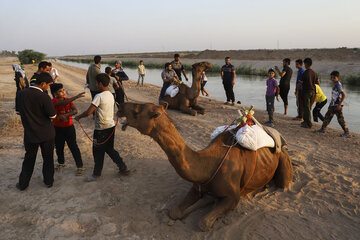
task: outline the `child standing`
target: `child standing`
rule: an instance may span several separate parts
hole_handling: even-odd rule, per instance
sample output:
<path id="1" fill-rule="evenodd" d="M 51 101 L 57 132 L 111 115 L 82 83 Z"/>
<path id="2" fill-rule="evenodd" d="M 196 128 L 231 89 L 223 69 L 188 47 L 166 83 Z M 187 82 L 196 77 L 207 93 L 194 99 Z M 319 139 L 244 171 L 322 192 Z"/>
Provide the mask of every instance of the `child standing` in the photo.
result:
<path id="1" fill-rule="evenodd" d="M 321 129 L 317 130 L 316 132 L 324 133 L 327 126 L 331 121 L 334 115 L 336 114 L 338 121 L 340 125 L 344 131 L 345 132 L 339 136 L 344 137 L 350 137 L 348 128 L 347 127 L 343 116 L 342 109 L 342 104 L 344 101 L 346 96 L 339 81 L 339 73 L 338 71 L 334 71 L 330 74 L 331 76 L 331 80 L 333 81 L 334 85 L 332 92 L 332 96 L 330 104 L 321 128 Z"/>
<path id="2" fill-rule="evenodd" d="M 275 72 L 273 69 L 269 69 L 268 74 L 269 79 L 268 77 L 266 84 L 267 84 L 266 97 L 266 107 L 269 117 L 269 121 L 268 121 L 264 123 L 269 125 L 267 126 L 273 127 L 274 120 L 273 119 L 273 114 L 275 109 L 274 106 L 275 95 L 278 102 L 279 100 L 278 96 L 279 90 L 279 88 L 278 83 L 274 77 L 275 77 Z"/>
<path id="3" fill-rule="evenodd" d="M 137 85 L 138 87 L 140 84 L 140 77 L 141 79 L 141 86 L 143 86 L 144 79 L 146 71 L 145 68 L 144 64 L 142 60 L 140 60 L 138 68 L 138 73 L 139 75 Z"/>
<path id="4" fill-rule="evenodd" d="M 65 164 L 64 151 L 64 146 L 66 142 L 72 154 L 76 164 L 77 168 L 76 175 L 81 176 L 84 171 L 82 159 L 81 154 L 76 141 L 76 132 L 73 123 L 72 116 L 77 114 L 77 110 L 74 105 L 73 101 L 79 98 L 84 97 L 84 92 L 77 95 L 71 98 L 66 98 L 66 94 L 62 84 L 58 83 L 53 83 L 50 87 L 53 97 L 52 102 L 57 114 L 56 118 L 52 120 L 55 127 L 56 136 L 55 134 L 55 143 L 56 153 L 58 157 L 58 163 L 55 168 L 56 170 L 60 170 L 67 165 Z"/>
<path id="5" fill-rule="evenodd" d="M 105 153 L 107 153 L 113 161 L 119 168 L 119 173 L 124 175 L 128 175 L 130 171 L 129 170 L 117 151 L 114 148 L 115 123 L 113 119 L 114 115 L 114 104 L 115 104 L 113 96 L 108 90 L 110 79 L 108 75 L 104 73 L 101 73 L 96 76 L 96 86 L 100 92 L 94 98 L 91 104 L 87 110 L 74 118 L 78 121 L 82 118 L 87 117 L 95 111 L 95 128 L 93 138 L 94 138 L 93 151 L 94 162 L 95 162 L 93 173 L 88 179 L 88 181 L 96 181 L 101 175 L 102 170 L 103 166 L 104 158 Z"/>
<path id="6" fill-rule="evenodd" d="M 111 76 L 112 72 L 112 71 L 111 67 L 106 67 L 105 69 L 105 73 L 109 76 L 110 80 L 109 85 L 108 87 L 110 92 L 113 94 L 115 100 L 116 96 L 115 90 L 119 88 L 120 88 L 120 87 L 117 81 L 114 77 Z"/>
<path id="7" fill-rule="evenodd" d="M 204 91 L 207 97 L 208 96 L 209 96 L 208 92 L 204 89 L 204 85 L 205 86 L 207 82 L 207 78 L 205 72 L 203 72 L 201 76 L 201 83 L 200 81 L 201 85 L 201 92 L 204 97 Z"/>
<path id="8" fill-rule="evenodd" d="M 326 105 L 327 101 L 327 97 L 326 97 L 318 84 L 315 84 L 316 88 L 316 96 L 315 100 L 316 104 L 313 110 L 313 116 L 314 122 L 318 122 L 318 118 L 322 121 L 324 121 L 324 117 L 320 112 L 322 108 Z"/>

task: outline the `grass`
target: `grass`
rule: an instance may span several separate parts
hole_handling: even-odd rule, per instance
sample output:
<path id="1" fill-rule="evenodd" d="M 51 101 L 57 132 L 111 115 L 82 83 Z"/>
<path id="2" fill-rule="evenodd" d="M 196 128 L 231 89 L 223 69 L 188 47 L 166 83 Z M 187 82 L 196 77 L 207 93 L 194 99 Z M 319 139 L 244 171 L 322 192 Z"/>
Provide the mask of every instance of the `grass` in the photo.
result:
<path id="1" fill-rule="evenodd" d="M 360 86 L 360 73 L 357 73 L 359 74 L 349 75 L 345 76 L 343 82 L 347 84 L 348 85 L 356 86 Z"/>
<path id="2" fill-rule="evenodd" d="M 239 66 L 237 67 L 236 68 L 236 73 L 240 75 L 248 75 L 267 76 L 268 74 L 266 69 L 257 69 L 253 68 L 250 66 Z M 146 62 L 145 64 L 146 68 L 151 69 L 163 69 L 165 63 Z M 67 61 L 69 61 L 81 63 L 86 63 L 90 64 L 94 61 L 92 59 L 88 59 L 66 58 L 60 58 L 60 60 Z M 124 67 L 131 68 L 135 68 L 139 65 L 139 61 L 129 60 L 122 60 L 122 64 Z M 206 72 L 210 73 L 220 73 L 221 69 L 220 65 L 213 64 L 211 69 Z M 115 61 L 113 60 L 105 60 L 101 61 L 102 64 L 106 64 L 112 66 L 114 66 Z M 185 70 L 190 71 L 192 70 L 192 65 L 188 64 L 183 64 Z"/>

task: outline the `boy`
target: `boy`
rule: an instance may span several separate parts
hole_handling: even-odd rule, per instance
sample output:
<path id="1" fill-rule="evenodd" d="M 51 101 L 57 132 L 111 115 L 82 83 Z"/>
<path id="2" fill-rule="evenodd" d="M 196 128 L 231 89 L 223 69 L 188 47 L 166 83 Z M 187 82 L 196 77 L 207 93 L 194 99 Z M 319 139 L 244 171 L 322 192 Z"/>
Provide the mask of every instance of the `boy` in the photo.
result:
<path id="1" fill-rule="evenodd" d="M 301 121 L 303 120 L 302 115 L 302 100 L 303 102 L 302 95 L 302 88 L 300 84 L 299 84 L 301 80 L 301 77 L 304 71 L 303 67 L 303 63 L 302 59 L 297 59 L 296 62 L 296 68 L 298 69 L 296 83 L 296 88 L 295 92 L 297 109 L 298 111 L 298 115 L 293 119 Z"/>
<path id="2" fill-rule="evenodd" d="M 95 163 L 93 173 L 88 179 L 88 181 L 96 181 L 101 175 L 104 159 L 105 151 L 119 168 L 119 173 L 124 175 L 128 175 L 130 171 L 129 170 L 117 151 L 114 149 L 114 145 L 115 125 L 113 118 L 114 114 L 114 99 L 112 94 L 108 91 L 108 87 L 110 80 L 109 76 L 105 73 L 101 73 L 96 76 L 96 85 L 100 93 L 94 96 L 92 103 L 86 111 L 75 117 L 78 122 L 80 119 L 88 116 L 95 112 L 95 128 L 93 138 L 94 138 L 93 151 L 94 161 Z"/>
<path id="3" fill-rule="evenodd" d="M 325 106 L 327 102 L 327 98 L 324 94 L 322 90 L 318 84 L 315 84 L 316 88 L 316 96 L 315 100 L 316 104 L 313 110 L 313 116 L 314 122 L 318 122 L 318 119 L 319 117 L 321 121 L 324 121 L 324 118 L 322 114 L 321 113 L 321 109 Z"/>
<path id="4" fill-rule="evenodd" d="M 105 69 L 105 73 L 109 76 L 110 80 L 109 85 L 108 87 L 110 92 L 113 94 L 115 100 L 116 97 L 115 90 L 119 88 L 120 88 L 120 87 L 117 81 L 114 77 L 111 76 L 112 72 L 112 71 L 111 67 L 106 67 Z"/>
<path id="5" fill-rule="evenodd" d="M 37 76 L 37 80 L 33 82 L 33 86 L 24 89 L 17 94 L 16 99 L 16 111 L 21 117 L 22 124 L 24 129 L 24 144 L 26 153 L 23 161 L 21 173 L 19 177 L 19 181 L 16 185 L 17 188 L 22 191 L 28 187 L 33 171 L 39 146 L 40 146 L 43 160 L 43 166 L 42 171 L 45 185 L 49 188 L 53 186 L 54 178 L 54 161 L 53 156 L 55 132 L 51 119 L 56 118 L 56 112 L 49 96 L 43 92 L 48 89 L 53 80 L 49 74 L 44 72 Z"/>
<path id="6" fill-rule="evenodd" d="M 266 83 L 267 85 L 266 96 L 266 106 L 269 117 L 269 121 L 268 121 L 264 123 L 269 125 L 267 126 L 273 127 L 273 122 L 274 124 L 273 117 L 274 107 L 274 103 L 275 95 L 278 102 L 279 100 L 278 95 L 279 91 L 278 82 L 275 80 L 274 75 L 275 77 L 275 72 L 273 69 L 269 69 L 268 74 L 269 77 Z"/>
<path id="7" fill-rule="evenodd" d="M 84 92 L 77 95 L 71 98 L 66 98 L 66 94 L 62 84 L 58 83 L 53 83 L 50 87 L 53 97 L 52 102 L 57 114 L 56 118 L 53 119 L 53 123 L 55 127 L 55 143 L 56 153 L 58 157 L 58 163 L 54 169 L 59 170 L 66 166 L 64 156 L 64 146 L 66 142 L 72 154 L 75 161 L 77 167 L 76 176 L 81 176 L 84 171 L 82 159 L 81 154 L 76 141 L 76 132 L 73 124 L 72 117 L 73 115 L 77 114 L 77 110 L 74 105 L 73 101 L 79 98 L 84 97 Z"/>
<path id="8" fill-rule="evenodd" d="M 340 125 L 344 131 L 345 132 L 339 136 L 344 137 L 350 137 L 348 128 L 347 127 L 343 116 L 342 109 L 342 104 L 344 101 L 346 96 L 339 81 L 339 73 L 338 71 L 334 71 L 329 75 L 331 75 L 331 79 L 334 84 L 333 90 L 332 91 L 332 95 L 330 104 L 321 128 L 315 132 L 324 133 L 327 126 L 331 121 L 334 115 L 336 114 L 338 121 Z"/>
<path id="9" fill-rule="evenodd" d="M 140 77 L 141 79 L 141 86 L 143 86 L 144 76 L 145 78 L 145 71 L 146 73 L 145 67 L 142 60 L 140 60 L 138 68 L 138 76 L 139 74 L 137 85 L 138 87 L 140 84 Z"/>

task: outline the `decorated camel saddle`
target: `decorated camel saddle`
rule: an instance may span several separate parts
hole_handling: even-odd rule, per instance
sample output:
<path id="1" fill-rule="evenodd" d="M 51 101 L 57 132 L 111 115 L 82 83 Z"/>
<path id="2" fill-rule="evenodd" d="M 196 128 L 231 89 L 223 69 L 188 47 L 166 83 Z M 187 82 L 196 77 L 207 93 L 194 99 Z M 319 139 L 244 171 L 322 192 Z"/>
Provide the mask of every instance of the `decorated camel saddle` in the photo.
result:
<path id="1" fill-rule="evenodd" d="M 255 119 L 254 115 L 253 106 L 251 106 L 250 110 L 246 110 L 244 111 L 238 110 L 239 114 L 239 117 L 233 121 L 230 125 L 228 125 L 217 127 L 210 137 L 211 139 L 215 139 L 219 134 L 225 131 L 232 131 L 236 140 L 236 144 L 238 144 L 243 147 L 249 150 L 255 151 L 261 148 L 266 147 L 272 148 L 276 153 L 280 153 L 283 146 L 287 145 L 286 141 L 280 133 L 276 129 L 268 127 L 262 125 Z"/>
<path id="2" fill-rule="evenodd" d="M 178 94 L 179 90 L 179 86 L 182 84 L 184 84 L 182 81 L 178 80 L 174 80 L 170 86 L 166 89 L 165 95 L 169 95 L 172 98 L 176 96 Z"/>

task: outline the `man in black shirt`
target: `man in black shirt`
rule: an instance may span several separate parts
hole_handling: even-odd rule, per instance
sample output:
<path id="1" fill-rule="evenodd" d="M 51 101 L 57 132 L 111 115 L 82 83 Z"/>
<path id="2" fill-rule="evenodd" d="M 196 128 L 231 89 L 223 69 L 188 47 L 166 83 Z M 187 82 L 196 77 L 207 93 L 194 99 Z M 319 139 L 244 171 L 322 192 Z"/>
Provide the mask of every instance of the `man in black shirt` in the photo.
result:
<path id="1" fill-rule="evenodd" d="M 221 76 L 224 87 L 226 93 L 227 101 L 224 103 L 227 105 L 234 105 L 235 99 L 234 93 L 233 91 L 233 87 L 235 83 L 235 76 L 236 78 L 235 67 L 229 62 L 231 61 L 230 57 L 226 57 L 225 60 L 225 65 L 222 66 L 221 71 Z M 231 104 L 230 102 L 231 100 Z"/>
<path id="2" fill-rule="evenodd" d="M 37 72 L 35 72 L 33 76 L 32 76 L 30 80 L 30 84 L 32 87 L 35 83 L 35 82 L 39 76 L 42 72 L 45 72 L 49 73 L 50 71 L 50 67 L 48 66 L 48 62 L 44 61 L 43 61 L 39 63 Z"/>
<path id="3" fill-rule="evenodd" d="M 34 85 L 19 92 L 16 98 L 16 111 L 21 117 L 22 124 L 24 129 L 24 143 L 26 151 L 19 180 L 16 186 L 19 190 L 24 190 L 28 187 L 34 168 L 37 152 L 40 145 L 43 160 L 43 168 L 42 170 L 44 179 L 43 180 L 47 187 L 52 187 L 54 179 L 54 161 L 53 156 L 55 132 L 51 119 L 56 117 L 56 113 L 51 100 L 48 94 L 44 93 L 53 82 L 52 78 L 49 73 L 44 72 L 39 75 L 34 83 Z"/>
<path id="4" fill-rule="evenodd" d="M 182 80 L 181 74 L 182 72 L 185 78 L 187 82 L 188 80 L 188 76 L 187 78 L 186 73 L 184 67 L 180 61 L 180 56 L 177 52 L 175 55 L 174 53 L 174 60 L 170 63 L 172 66 L 172 68 L 176 73 L 180 81 Z"/>
<path id="5" fill-rule="evenodd" d="M 288 95 L 290 88 L 290 82 L 292 75 L 292 69 L 288 66 L 290 66 L 290 60 L 289 58 L 285 58 L 284 60 L 283 58 L 283 69 L 281 73 L 278 67 L 279 66 L 275 66 L 276 71 L 277 71 L 281 78 L 279 84 L 280 92 L 280 96 L 282 99 L 284 103 L 284 115 L 287 115 L 288 101 Z"/>

